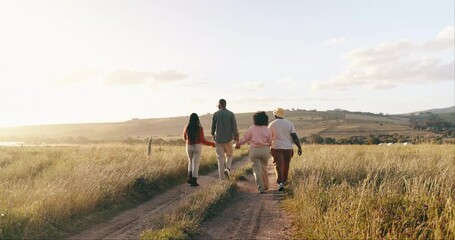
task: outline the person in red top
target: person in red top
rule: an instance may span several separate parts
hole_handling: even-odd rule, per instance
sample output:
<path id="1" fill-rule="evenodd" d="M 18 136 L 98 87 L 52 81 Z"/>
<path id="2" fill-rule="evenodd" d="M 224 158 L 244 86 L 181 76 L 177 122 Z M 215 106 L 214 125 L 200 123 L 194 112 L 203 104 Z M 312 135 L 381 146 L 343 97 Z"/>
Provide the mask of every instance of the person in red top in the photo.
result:
<path id="1" fill-rule="evenodd" d="M 192 186 L 200 186 L 197 182 L 198 173 L 199 167 L 199 163 L 201 155 L 202 149 L 202 144 L 210 146 L 215 147 L 215 143 L 205 140 L 204 135 L 203 129 L 200 123 L 199 117 L 196 113 L 192 113 L 189 119 L 189 123 L 185 127 L 183 133 L 183 137 L 186 142 L 186 150 L 188 157 L 188 183 Z"/>

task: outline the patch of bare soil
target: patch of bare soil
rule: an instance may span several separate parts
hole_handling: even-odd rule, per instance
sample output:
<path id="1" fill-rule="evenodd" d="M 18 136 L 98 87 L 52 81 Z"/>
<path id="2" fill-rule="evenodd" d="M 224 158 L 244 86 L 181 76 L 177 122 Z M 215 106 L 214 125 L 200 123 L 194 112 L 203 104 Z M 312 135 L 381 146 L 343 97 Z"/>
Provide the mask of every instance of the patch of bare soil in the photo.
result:
<path id="1" fill-rule="evenodd" d="M 232 200 L 215 216 L 203 222 L 199 229 L 199 234 L 196 239 L 291 239 L 291 222 L 288 217 L 279 205 L 281 200 L 285 197 L 283 192 L 277 191 L 276 181 L 273 164 L 269 160 L 268 170 L 270 189 L 264 194 L 259 194 L 252 174 L 247 175 L 246 180 L 237 182 L 235 188 Z"/>
<path id="2" fill-rule="evenodd" d="M 202 187 L 207 186 L 216 181 L 219 181 L 218 175 L 218 171 L 216 170 L 205 176 L 200 175 L 198 179 L 199 187 L 191 187 L 185 183 L 172 188 L 165 192 L 158 195 L 149 201 L 132 209 L 126 211 L 103 223 L 94 226 L 76 235 L 69 237 L 70 240 L 83 239 L 139 239 L 139 235 L 146 229 L 153 229 L 160 225 L 165 214 L 169 214 L 171 213 L 186 200 L 187 196 Z M 235 170 L 247 162 L 248 158 L 247 157 L 235 162 L 232 167 Z"/>

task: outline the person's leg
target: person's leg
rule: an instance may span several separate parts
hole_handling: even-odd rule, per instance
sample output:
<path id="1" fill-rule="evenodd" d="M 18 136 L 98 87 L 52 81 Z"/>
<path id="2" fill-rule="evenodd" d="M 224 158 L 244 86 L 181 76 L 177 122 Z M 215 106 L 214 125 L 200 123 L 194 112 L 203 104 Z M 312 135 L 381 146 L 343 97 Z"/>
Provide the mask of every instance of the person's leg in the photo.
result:
<path id="1" fill-rule="evenodd" d="M 192 177 L 198 178 L 198 173 L 200 162 L 202 147 L 202 145 L 200 144 L 196 144 L 195 146 L 194 144 L 193 162 L 192 167 L 193 165 L 192 173 Z"/>
<path id="2" fill-rule="evenodd" d="M 257 190 L 258 188 L 259 192 L 264 192 L 265 190 L 263 182 L 262 172 L 261 157 L 260 148 L 250 148 L 250 152 L 249 156 L 251 161 L 252 161 L 252 165 L 254 178 L 257 185 Z"/>
<path id="3" fill-rule="evenodd" d="M 268 173 L 267 169 L 268 163 L 270 156 L 270 151 L 268 147 L 262 150 L 261 167 L 262 165 L 262 177 L 264 186 L 264 190 L 268 190 L 269 188 L 269 184 Z"/>
<path id="4" fill-rule="evenodd" d="M 233 155 L 233 141 L 231 141 L 229 142 L 222 145 L 224 145 L 224 149 L 226 154 L 226 169 L 227 167 L 230 171 L 231 170 Z"/>
<path id="5" fill-rule="evenodd" d="M 220 179 L 224 179 L 225 160 L 225 154 L 224 150 L 223 145 L 222 143 L 216 143 L 216 154 L 218 162 L 218 167 L 219 177 Z"/>
<path id="6" fill-rule="evenodd" d="M 199 186 L 199 184 L 197 182 L 198 173 L 199 165 L 199 161 L 201 154 L 201 144 L 195 144 L 193 147 L 194 152 L 193 153 L 193 162 L 192 167 L 193 165 L 192 173 L 192 177 L 191 186 Z"/>
<path id="7" fill-rule="evenodd" d="M 271 149 L 271 153 L 273 158 L 273 162 L 275 166 L 277 181 L 278 184 L 283 183 L 283 160 L 284 162 L 283 150 L 281 149 Z"/>
<path id="8" fill-rule="evenodd" d="M 290 162 L 293 156 L 293 149 L 289 149 L 291 150 L 285 150 L 284 154 L 283 169 L 283 182 L 286 183 L 288 179 L 289 168 L 290 166 Z"/>
<path id="9" fill-rule="evenodd" d="M 260 193 L 265 191 L 264 184 L 262 180 L 262 175 L 261 156 L 261 149 L 259 148 L 250 148 L 250 159 L 253 164 L 253 170 L 254 180 Z"/>
<path id="10" fill-rule="evenodd" d="M 192 180 L 192 169 L 193 167 L 192 162 L 193 156 L 192 145 L 188 145 L 187 143 L 186 148 L 186 150 L 188 158 L 188 178 L 187 182 L 191 184 Z"/>

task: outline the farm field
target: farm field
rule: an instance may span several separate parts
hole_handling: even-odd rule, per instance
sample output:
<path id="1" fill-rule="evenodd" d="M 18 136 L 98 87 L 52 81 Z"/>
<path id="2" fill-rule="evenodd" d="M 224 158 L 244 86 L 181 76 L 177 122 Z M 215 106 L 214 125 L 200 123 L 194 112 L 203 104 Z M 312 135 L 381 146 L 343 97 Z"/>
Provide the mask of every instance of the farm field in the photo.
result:
<path id="1" fill-rule="evenodd" d="M 291 163 L 290 181 L 284 195 L 275 191 L 273 172 L 270 176 L 271 190 L 259 200 L 263 204 L 283 208 L 292 224 L 291 228 L 284 229 L 283 235 L 291 235 L 296 238 L 331 238 L 335 239 L 358 238 L 420 238 L 453 239 L 455 235 L 455 154 L 451 145 L 375 146 L 322 145 L 304 145 L 303 158 L 295 156 Z M 171 219 L 167 218 L 161 235 L 170 236 L 190 230 L 198 233 L 197 226 L 210 206 L 223 198 L 233 185 L 210 180 L 216 176 L 203 179 L 202 186 L 193 194 L 186 189 L 195 190 L 184 184 L 176 190 L 168 191 L 170 187 L 183 183 L 186 176 L 187 160 L 183 146 L 155 146 L 150 158 L 144 145 L 108 144 L 61 147 L 0 147 L 0 239 L 12 239 L 61 238 L 81 231 L 91 225 L 104 222 L 107 218 L 125 212 L 148 199 L 163 195 L 180 195 L 190 201 L 177 208 L 181 211 Z M 200 171 L 207 172 L 217 168 L 213 149 L 205 146 Z M 254 205 L 259 195 L 254 190 L 254 180 L 250 182 L 248 202 L 241 205 Z M 254 219 L 240 219 L 234 220 L 252 223 L 260 222 L 262 214 L 256 214 Z M 248 212 L 233 201 L 221 207 L 236 206 L 236 211 Z M 149 239 L 151 229 L 143 233 L 143 239 Z M 238 157 L 245 154 L 245 149 L 235 153 Z M 276 205 L 266 202 L 273 199 L 280 202 Z M 225 224 L 237 225 L 233 222 Z"/>
<path id="2" fill-rule="evenodd" d="M 294 223 L 294 237 L 300 239 L 363 239 L 367 238 L 380 239 L 455 239 L 455 152 L 452 145 L 415 145 L 407 146 L 304 146 L 304 161 L 293 159 L 291 173 L 290 196 L 285 200 L 283 205 L 292 216 Z"/>
<path id="3" fill-rule="evenodd" d="M 111 214 L 131 207 L 163 191 L 168 187 L 184 181 L 187 175 L 187 159 L 184 146 L 161 146 L 153 147 L 151 156 L 147 156 L 146 146 L 142 145 L 108 144 L 65 147 L 0 147 L 0 239 L 11 239 L 59 237 L 67 233 L 76 231 Z M 202 173 L 216 168 L 215 150 L 204 146 L 200 169 Z M 93 215 L 94 211 L 101 213 Z"/>

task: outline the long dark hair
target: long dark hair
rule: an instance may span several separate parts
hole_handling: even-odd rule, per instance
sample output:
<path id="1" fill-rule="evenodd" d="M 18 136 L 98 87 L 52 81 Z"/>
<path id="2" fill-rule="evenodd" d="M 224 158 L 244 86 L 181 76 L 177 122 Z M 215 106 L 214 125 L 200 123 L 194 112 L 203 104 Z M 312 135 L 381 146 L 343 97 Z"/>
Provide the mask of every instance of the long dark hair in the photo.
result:
<path id="1" fill-rule="evenodd" d="M 199 118 L 197 114 L 196 113 L 192 113 L 190 116 L 188 125 L 187 126 L 187 132 L 188 138 L 190 143 L 194 143 L 198 138 L 199 134 L 199 128 L 201 127 Z"/>

